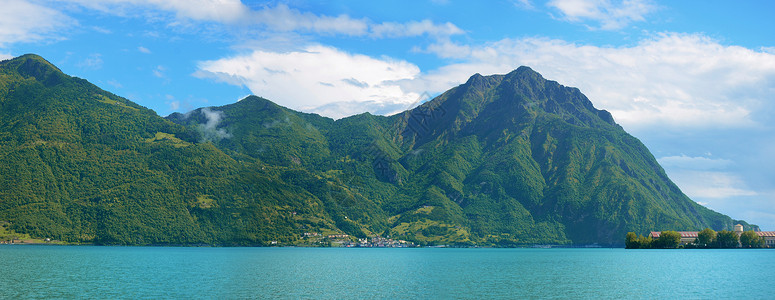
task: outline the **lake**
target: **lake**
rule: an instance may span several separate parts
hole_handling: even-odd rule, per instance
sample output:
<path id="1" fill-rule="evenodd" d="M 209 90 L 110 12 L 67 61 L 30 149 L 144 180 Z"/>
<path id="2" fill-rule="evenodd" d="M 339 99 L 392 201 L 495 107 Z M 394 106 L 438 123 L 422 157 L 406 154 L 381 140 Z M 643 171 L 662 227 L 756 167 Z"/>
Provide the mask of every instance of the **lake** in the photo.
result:
<path id="1" fill-rule="evenodd" d="M 720 298 L 775 299 L 775 249 L 688 250 L 560 249 L 450 249 L 428 248 L 396 249 L 312 248 L 202 248 L 166 247 L 38 246 L 0 245 L 0 298 L 284 298 L 293 299 L 316 298 L 592 298 L 669 298 L 716 299 Z"/>

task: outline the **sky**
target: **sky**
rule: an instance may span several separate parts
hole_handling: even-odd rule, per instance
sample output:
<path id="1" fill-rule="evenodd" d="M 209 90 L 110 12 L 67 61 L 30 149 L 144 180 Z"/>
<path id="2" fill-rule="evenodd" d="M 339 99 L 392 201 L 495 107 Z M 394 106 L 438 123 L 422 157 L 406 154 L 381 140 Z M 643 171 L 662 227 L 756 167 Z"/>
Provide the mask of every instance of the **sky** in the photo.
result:
<path id="1" fill-rule="evenodd" d="M 775 1 L 533 0 L 459 1 L 455 0 L 365 1 L 129 0 L 0 0 L 0 60 L 28 53 L 39 54 L 63 70 L 155 111 L 161 116 L 207 106 L 229 105 L 253 93 L 293 109 L 339 118 L 363 112 L 388 115 L 410 108 L 467 80 L 472 74 L 503 74 L 524 65 L 561 84 L 579 88 L 598 109 L 609 110 L 620 125 L 647 146 L 672 179 L 692 200 L 719 212 L 760 225 L 763 230 L 775 230 L 775 50 Z"/>

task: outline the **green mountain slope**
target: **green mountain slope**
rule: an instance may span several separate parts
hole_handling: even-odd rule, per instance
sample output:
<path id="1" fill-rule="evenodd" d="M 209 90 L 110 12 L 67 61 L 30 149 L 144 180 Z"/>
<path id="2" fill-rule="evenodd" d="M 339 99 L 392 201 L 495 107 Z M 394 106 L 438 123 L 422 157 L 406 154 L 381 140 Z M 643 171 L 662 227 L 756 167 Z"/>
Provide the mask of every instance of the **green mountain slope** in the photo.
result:
<path id="1" fill-rule="evenodd" d="M 436 188 L 451 215 L 460 209 L 460 216 L 476 237 L 508 243 L 615 243 L 627 231 L 641 232 L 667 228 L 730 228 L 732 220 L 697 204 L 684 195 L 669 179 L 645 146 L 617 126 L 608 112 L 595 109 L 589 100 L 575 88 L 568 88 L 547 80 L 528 68 L 522 67 L 504 76 L 474 76 L 466 83 L 413 110 L 398 115 L 396 136 L 406 153 L 400 160 L 405 168 L 415 175 L 408 181 L 417 184 L 416 190 Z"/>
<path id="2" fill-rule="evenodd" d="M 36 236 L 76 242 L 92 242 L 110 244 L 210 244 L 263 245 L 271 241 L 292 242 L 301 234 L 300 224 L 309 223 L 336 231 L 333 221 L 325 213 L 319 200 L 301 188 L 283 182 L 276 168 L 260 164 L 246 164 L 236 160 L 207 142 L 200 142 L 198 133 L 159 117 L 152 111 L 102 90 L 81 79 L 67 76 L 38 56 L 26 55 L 12 60 L 0 62 L 0 220 L 10 223 L 13 230 Z"/>
<path id="3" fill-rule="evenodd" d="M 470 243 L 495 245 L 620 243 L 621 237 L 628 231 L 643 232 L 660 229 L 731 228 L 733 220 L 690 201 L 669 179 L 645 146 L 615 123 L 610 113 L 596 109 L 580 91 L 545 79 L 528 67 L 522 67 L 506 75 L 473 76 L 465 83 L 414 109 L 389 117 L 362 114 L 335 121 L 286 109 L 258 97 L 249 97 L 235 104 L 207 109 L 222 113 L 222 121 L 216 129 L 232 134 L 231 138 L 219 140 L 215 145 L 236 157 L 246 156 L 267 163 L 283 165 L 295 164 L 309 173 L 328 174 L 327 179 L 341 185 L 368 216 L 355 219 L 357 226 L 368 226 L 372 231 L 425 243 Z M 203 108 L 187 116 L 173 115 L 168 118 L 193 129 L 207 122 Z M 325 192 L 307 188 L 320 198 L 326 198 Z"/>
<path id="4" fill-rule="evenodd" d="M 303 233 L 346 234 L 356 237 L 380 235 L 428 244 L 466 244 L 510 246 L 540 244 L 620 244 L 627 231 L 730 229 L 734 220 L 693 203 L 672 183 L 644 145 L 617 126 L 608 112 L 596 109 L 580 91 L 546 80 L 526 66 L 505 75 L 472 76 L 467 82 L 414 109 L 388 117 L 363 114 L 337 120 L 294 111 L 253 95 L 231 105 L 205 108 L 161 118 L 152 111 L 100 89 L 82 79 L 67 76 L 39 56 L 27 55 L 0 63 L 0 221 L 15 231 L 40 237 L 107 244 L 200 244 L 233 245 L 304 244 Z"/>

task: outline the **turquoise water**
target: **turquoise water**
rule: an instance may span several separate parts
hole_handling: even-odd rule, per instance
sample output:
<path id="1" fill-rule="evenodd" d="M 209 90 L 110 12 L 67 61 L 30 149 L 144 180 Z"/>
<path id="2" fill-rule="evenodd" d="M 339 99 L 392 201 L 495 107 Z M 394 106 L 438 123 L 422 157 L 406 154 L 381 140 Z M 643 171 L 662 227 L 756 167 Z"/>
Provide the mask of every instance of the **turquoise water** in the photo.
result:
<path id="1" fill-rule="evenodd" d="M 563 298 L 608 298 L 775 299 L 775 250 L 640 250 L 606 249 L 348 249 L 336 248 L 201 248 L 58 246 L 0 246 L 0 298 L 287 298 L 292 299 L 315 298 Z"/>

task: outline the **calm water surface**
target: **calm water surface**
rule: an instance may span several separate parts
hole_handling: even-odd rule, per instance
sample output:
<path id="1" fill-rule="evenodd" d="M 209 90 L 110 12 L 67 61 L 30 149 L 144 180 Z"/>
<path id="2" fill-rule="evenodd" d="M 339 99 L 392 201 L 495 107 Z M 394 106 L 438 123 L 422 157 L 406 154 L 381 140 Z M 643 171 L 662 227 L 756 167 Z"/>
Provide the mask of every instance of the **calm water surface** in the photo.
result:
<path id="1" fill-rule="evenodd" d="M 715 299 L 722 298 L 747 299 L 775 299 L 775 250 L 640 250 L 606 249 L 347 249 L 335 248 L 205 248 L 54 246 L 0 246 L 0 298 L 287 298 L 291 299 L 310 298 L 571 298 Z"/>

